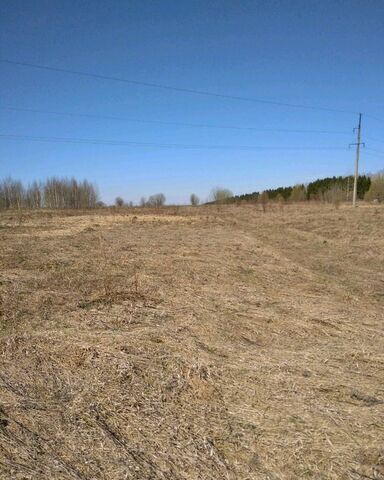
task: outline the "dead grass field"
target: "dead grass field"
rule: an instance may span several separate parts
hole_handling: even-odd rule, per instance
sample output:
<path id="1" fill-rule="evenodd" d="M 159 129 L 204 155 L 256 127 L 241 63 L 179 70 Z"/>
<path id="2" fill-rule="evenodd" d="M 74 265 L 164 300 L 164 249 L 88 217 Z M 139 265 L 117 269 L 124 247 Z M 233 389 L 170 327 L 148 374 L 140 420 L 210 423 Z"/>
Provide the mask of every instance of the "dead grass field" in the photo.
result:
<path id="1" fill-rule="evenodd" d="M 34 212 L 21 216 L 9 212 L 0 214 L 1 269 L 0 398 L 0 479 L 154 480 L 266 479 L 384 479 L 384 206 L 339 207 L 306 205 L 269 209 L 265 215 L 253 205 L 220 207 L 172 208 L 115 212 Z"/>

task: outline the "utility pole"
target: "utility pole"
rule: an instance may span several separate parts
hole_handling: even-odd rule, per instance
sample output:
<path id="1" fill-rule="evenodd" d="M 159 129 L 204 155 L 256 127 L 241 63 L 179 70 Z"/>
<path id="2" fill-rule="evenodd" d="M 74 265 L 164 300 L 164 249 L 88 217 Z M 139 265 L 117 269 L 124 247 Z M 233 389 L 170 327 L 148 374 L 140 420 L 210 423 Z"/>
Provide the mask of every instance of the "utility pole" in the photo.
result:
<path id="1" fill-rule="evenodd" d="M 360 112 L 359 116 L 359 120 L 358 127 L 354 130 L 357 131 L 357 143 L 352 145 L 356 145 L 356 149 L 355 170 L 354 177 L 353 194 L 353 207 L 356 207 L 357 194 L 357 190 L 358 172 L 359 168 L 360 148 L 361 143 L 362 145 L 361 138 L 361 125 L 362 115 Z"/>

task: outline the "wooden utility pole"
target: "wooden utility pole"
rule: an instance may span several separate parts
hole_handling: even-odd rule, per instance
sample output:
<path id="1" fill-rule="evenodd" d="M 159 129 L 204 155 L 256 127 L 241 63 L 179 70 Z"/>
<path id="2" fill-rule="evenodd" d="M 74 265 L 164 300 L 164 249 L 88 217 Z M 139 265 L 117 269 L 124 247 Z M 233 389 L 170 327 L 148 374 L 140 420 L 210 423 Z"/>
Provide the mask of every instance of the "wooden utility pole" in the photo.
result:
<path id="1" fill-rule="evenodd" d="M 361 125 L 362 115 L 360 112 L 359 117 L 359 123 L 357 129 L 356 127 L 357 135 L 356 151 L 355 168 L 354 178 L 353 195 L 353 207 L 356 207 L 357 193 L 357 183 L 358 179 L 359 161 L 360 154 L 361 136 Z"/>

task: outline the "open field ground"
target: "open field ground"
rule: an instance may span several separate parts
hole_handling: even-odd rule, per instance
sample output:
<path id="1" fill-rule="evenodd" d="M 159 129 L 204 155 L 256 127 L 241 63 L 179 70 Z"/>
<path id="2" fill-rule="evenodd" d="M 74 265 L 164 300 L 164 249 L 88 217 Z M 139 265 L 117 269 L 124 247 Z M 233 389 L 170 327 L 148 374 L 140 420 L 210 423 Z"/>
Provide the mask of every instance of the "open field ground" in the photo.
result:
<path id="1" fill-rule="evenodd" d="M 266 479 L 384 479 L 384 206 L 339 207 L 302 204 L 270 209 L 264 215 L 255 205 L 217 207 L 142 209 L 116 211 L 4 213 L 0 214 L 1 309 L 0 358 L 0 479 L 155 480 Z"/>

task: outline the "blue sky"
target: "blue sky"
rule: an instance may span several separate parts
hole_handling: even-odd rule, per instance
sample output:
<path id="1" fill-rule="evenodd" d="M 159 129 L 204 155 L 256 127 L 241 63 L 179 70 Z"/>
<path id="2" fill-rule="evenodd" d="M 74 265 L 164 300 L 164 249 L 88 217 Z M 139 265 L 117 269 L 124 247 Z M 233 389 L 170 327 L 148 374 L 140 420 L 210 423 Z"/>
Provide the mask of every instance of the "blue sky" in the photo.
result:
<path id="1" fill-rule="evenodd" d="M 363 139 L 368 147 L 362 152 L 361 171 L 375 171 L 384 167 L 384 4 L 381 0 L 317 1 L 235 1 L 165 0 L 158 1 L 2 0 L 0 4 L 0 57 L 4 59 L 224 94 L 276 101 L 328 107 L 332 109 L 363 112 Z M 353 172 L 354 152 L 346 147 L 355 140 L 352 131 L 357 122 L 356 114 L 291 108 L 259 103 L 191 94 L 0 63 L 0 134 L 80 138 L 169 144 L 230 145 L 231 149 L 184 149 L 149 146 L 53 143 L 0 138 L 0 176 L 12 176 L 27 182 L 53 175 L 87 178 L 98 185 L 103 200 L 111 203 L 117 194 L 129 201 L 158 192 L 164 192 L 169 203 L 188 201 L 191 191 L 205 199 L 213 186 L 222 185 L 238 193 L 308 181 L 322 176 L 347 174 Z M 120 117 L 142 120 L 248 127 L 255 130 L 189 127 L 19 111 L 8 107 Z M 267 131 L 271 129 L 328 131 L 336 133 L 300 133 Z M 234 148 L 245 145 L 271 147 L 277 149 L 245 150 Z M 314 147 L 340 149 L 330 150 L 308 150 Z"/>

